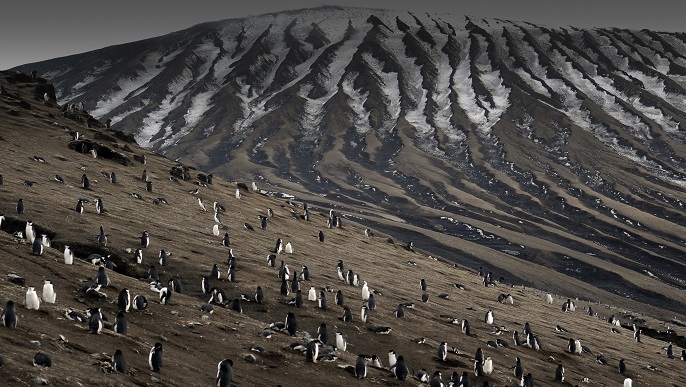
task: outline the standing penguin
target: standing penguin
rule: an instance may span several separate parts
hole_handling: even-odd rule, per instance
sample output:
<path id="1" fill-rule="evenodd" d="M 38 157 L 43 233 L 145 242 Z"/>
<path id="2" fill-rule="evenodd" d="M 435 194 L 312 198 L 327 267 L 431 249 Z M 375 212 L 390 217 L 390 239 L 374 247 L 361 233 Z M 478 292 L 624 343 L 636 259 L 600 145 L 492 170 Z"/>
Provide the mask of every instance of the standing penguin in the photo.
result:
<path id="1" fill-rule="evenodd" d="M 233 363 L 232 360 L 227 358 L 228 359 L 224 359 L 218 363 L 218 369 L 216 381 L 218 387 L 228 387 L 231 385 L 233 378 L 233 372 L 232 367 Z"/>
<path id="2" fill-rule="evenodd" d="M 228 234 L 229 233 L 225 233 L 223 238 L 221 242 L 221 245 L 227 247 L 231 246 L 230 245 L 230 238 Z"/>
<path id="3" fill-rule="evenodd" d="M 148 181 L 146 184 L 146 190 L 147 192 L 151 192 L 152 194 L 153 190 L 153 185 L 152 181 Z"/>
<path id="4" fill-rule="evenodd" d="M 112 368 L 113 368 L 115 372 L 122 373 L 126 373 L 127 371 L 127 365 L 122 352 L 120 349 L 117 349 L 112 357 Z"/>
<path id="5" fill-rule="evenodd" d="M 325 293 L 323 290 L 319 292 L 318 305 L 319 308 L 322 309 L 326 309 L 327 307 L 327 303 Z"/>
<path id="6" fill-rule="evenodd" d="M 84 204 L 83 199 L 78 199 L 77 204 L 75 210 L 78 214 L 82 214 L 84 211 Z"/>
<path id="7" fill-rule="evenodd" d="M 118 310 L 119 310 L 123 312 L 128 312 L 130 308 L 131 304 L 131 297 L 130 292 L 127 288 L 123 288 L 120 292 L 118 296 L 117 304 Z"/>
<path id="8" fill-rule="evenodd" d="M 341 320 L 345 322 L 352 322 L 353 320 L 352 314 L 350 309 L 346 306 L 344 306 L 344 312 L 342 317 Z"/>
<path id="9" fill-rule="evenodd" d="M 151 349 L 149 355 L 148 362 L 150 367 L 152 371 L 159 372 L 161 368 L 163 359 L 163 347 L 161 343 L 157 342 Z"/>
<path id="10" fill-rule="evenodd" d="M 522 378 L 523 374 L 523 368 L 521 364 L 521 361 L 519 357 L 516 357 L 516 363 L 514 367 L 513 368 L 514 375 L 517 380 L 519 380 Z"/>
<path id="11" fill-rule="evenodd" d="M 446 361 L 447 357 L 447 343 L 445 342 L 441 342 L 438 348 L 438 352 L 437 354 L 438 360 L 442 361 Z"/>
<path id="12" fill-rule="evenodd" d="M 101 285 L 103 287 L 108 287 L 110 284 L 110 280 L 105 270 L 105 266 L 100 266 L 97 273 L 96 278 L 96 283 L 97 285 Z"/>
<path id="13" fill-rule="evenodd" d="M 56 294 L 54 290 L 53 285 L 50 280 L 45 280 L 44 283 L 42 295 L 43 301 L 47 303 L 55 303 L 56 301 Z"/>
<path id="14" fill-rule="evenodd" d="M 15 305 L 13 301 L 9 300 L 6 304 L 5 308 L 0 316 L 0 320 L 5 327 L 12 328 L 16 328 L 18 320 L 18 318 L 16 313 L 16 309 Z"/>
<path id="15" fill-rule="evenodd" d="M 255 300 L 258 304 L 262 304 L 264 301 L 264 296 L 263 292 L 262 287 L 258 285 L 256 288 L 255 295 Z"/>
<path id="16" fill-rule="evenodd" d="M 620 359 L 618 367 L 619 373 L 623 375 L 626 375 L 627 368 L 624 359 Z"/>
<path id="17" fill-rule="evenodd" d="M 492 310 L 488 310 L 485 317 L 485 322 L 490 325 L 494 324 L 494 315 Z"/>
<path id="18" fill-rule="evenodd" d="M 34 255 L 38 255 L 38 256 L 42 255 L 44 248 L 42 242 L 42 238 L 35 238 L 32 244 L 32 254 Z"/>
<path id="19" fill-rule="evenodd" d="M 345 352 L 347 347 L 347 343 L 345 338 L 342 334 L 342 333 L 338 331 L 335 335 L 336 349 Z"/>
<path id="20" fill-rule="evenodd" d="M 29 286 L 26 292 L 25 299 L 25 305 L 27 309 L 32 310 L 38 310 L 40 305 L 40 301 L 38 297 L 34 287 Z"/>
<path id="21" fill-rule="evenodd" d="M 395 364 L 393 368 L 394 372 L 394 376 L 399 380 L 403 380 L 402 381 L 406 380 L 407 376 L 410 373 L 406 364 L 403 356 L 398 356 Z"/>
<path id="22" fill-rule="evenodd" d="M 297 327 L 297 323 L 295 314 L 292 312 L 288 312 L 285 323 L 286 330 L 287 330 L 290 336 L 294 336 L 296 335 Z"/>
<path id="23" fill-rule="evenodd" d="M 17 200 L 16 209 L 18 214 L 24 214 L 25 212 L 25 207 L 24 202 L 22 198 L 21 198 Z"/>
<path id="24" fill-rule="evenodd" d="M 404 306 L 402 303 L 398 305 L 398 306 L 394 313 L 397 318 L 404 318 L 405 314 L 404 310 Z"/>
<path id="25" fill-rule="evenodd" d="M 100 334 L 104 325 L 102 318 L 102 314 L 100 308 L 92 308 L 90 312 L 89 320 L 88 322 L 89 332 L 95 334 Z"/>
<path id="26" fill-rule="evenodd" d="M 344 301 L 344 297 L 342 291 L 340 290 L 338 290 L 335 296 L 335 301 L 336 305 L 343 306 Z"/>
<path id="27" fill-rule="evenodd" d="M 365 356 L 363 355 L 359 355 L 356 362 L 355 369 L 355 375 L 358 379 L 362 379 L 366 377 L 367 373 L 367 361 Z"/>
<path id="28" fill-rule="evenodd" d="M 466 319 L 462 321 L 461 327 L 462 333 L 468 336 L 470 336 L 470 328 L 468 320 L 466 320 Z M 515 333 L 516 335 L 516 330 Z"/>
<path id="29" fill-rule="evenodd" d="M 370 292 L 369 298 L 367 300 L 367 304 L 370 311 L 371 311 L 376 309 L 376 304 L 374 296 L 374 294 Z"/>
<path id="30" fill-rule="evenodd" d="M 264 216 L 260 215 L 259 216 L 261 230 L 262 228 L 263 230 L 267 228 L 267 220 L 268 218 Z"/>
<path id="31" fill-rule="evenodd" d="M 361 321 L 365 323 L 369 323 L 369 310 L 367 306 L 365 305 L 364 304 L 361 308 L 361 312 L 360 313 L 361 317 Z"/>
<path id="32" fill-rule="evenodd" d="M 306 362 L 315 363 L 317 362 L 317 358 L 319 354 L 319 342 L 316 340 L 311 340 L 308 344 L 307 342 L 306 351 Z"/>
<path id="33" fill-rule="evenodd" d="M 162 266 L 167 266 L 168 262 L 168 253 L 164 250 L 160 250 L 159 257 L 159 264 Z"/>
<path id="34" fill-rule="evenodd" d="M 321 323 L 317 330 L 317 339 L 323 343 L 326 344 L 328 343 L 328 332 L 326 323 Z"/>
<path id="35" fill-rule="evenodd" d="M 556 369 L 555 374 L 555 381 L 558 382 L 564 382 L 564 367 L 561 365 L 563 364 L 559 364 Z"/>
<path id="36" fill-rule="evenodd" d="M 124 313 L 124 312 L 120 310 L 117 314 L 115 318 L 115 321 L 112 328 L 115 333 L 118 333 L 123 335 L 127 334 L 128 330 L 128 328 Z"/>
<path id="37" fill-rule="evenodd" d="M 63 256 L 64 258 L 64 263 L 68 265 L 72 265 L 73 263 L 73 254 L 69 245 L 65 245 L 64 250 Z"/>
<path id="38" fill-rule="evenodd" d="M 323 231 L 320 230 L 318 236 L 319 243 L 320 242 L 324 242 L 325 238 Z"/>
<path id="39" fill-rule="evenodd" d="M 104 231 L 104 226 L 102 225 L 100 225 L 100 232 L 97 239 L 98 241 L 99 246 L 104 247 L 107 245 L 107 237 Z"/>
<path id="40" fill-rule="evenodd" d="M 102 199 L 101 198 L 97 198 L 96 201 L 95 206 L 96 204 L 96 210 L 98 214 L 102 214 L 106 212 L 105 211 Z"/>
<path id="41" fill-rule="evenodd" d="M 86 174 L 83 174 L 81 178 L 81 184 L 82 188 L 86 189 L 90 189 L 90 181 Z"/>
<path id="42" fill-rule="evenodd" d="M 311 286 L 308 292 L 308 301 L 313 301 L 313 302 L 317 300 L 317 294 L 316 290 L 314 286 Z"/>
<path id="43" fill-rule="evenodd" d="M 147 248 L 149 245 L 150 241 L 149 237 L 149 233 L 147 231 L 143 231 L 143 232 L 140 239 L 141 245 L 141 247 Z"/>

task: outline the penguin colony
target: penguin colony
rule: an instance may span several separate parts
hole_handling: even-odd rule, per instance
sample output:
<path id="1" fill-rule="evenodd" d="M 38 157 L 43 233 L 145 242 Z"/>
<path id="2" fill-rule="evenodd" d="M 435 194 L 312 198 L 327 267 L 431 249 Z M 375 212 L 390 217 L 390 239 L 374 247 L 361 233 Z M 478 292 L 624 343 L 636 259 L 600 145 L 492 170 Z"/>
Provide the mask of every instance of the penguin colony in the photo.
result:
<path id="1" fill-rule="evenodd" d="M 75 174 L 59 170 L 61 183 L 51 173 L 12 177 L 10 171 L 2 171 L 5 187 L 19 188 L 10 181 L 32 179 L 39 182 L 70 185 L 73 196 L 67 205 L 71 221 L 65 233 L 82 232 L 86 245 L 103 253 L 84 253 L 81 245 L 61 243 L 59 229 L 53 245 L 37 226 L 50 223 L 35 208 L 43 205 L 26 184 L 1 211 L 25 224 L 16 256 L 46 266 L 63 265 L 72 275 L 83 278 L 79 287 L 64 277 L 21 273 L 24 284 L 1 287 L 3 337 L 10 337 L 48 310 L 71 322 L 62 333 L 66 339 L 86 335 L 103 368 L 126 379 L 148 374 L 162 381 L 173 366 L 168 359 L 184 359 L 171 331 L 193 330 L 212 337 L 201 356 L 211 363 L 212 372 L 192 376 L 203 384 L 228 386 L 237 380 L 251 384 L 240 372 L 272 360 L 261 355 L 270 351 L 321 368 L 318 373 L 336 373 L 347 378 L 416 380 L 431 386 L 516 385 L 551 385 L 564 382 L 576 384 L 599 378 L 586 368 L 605 369 L 606 379 L 625 386 L 651 373 L 683 370 L 683 348 L 640 336 L 641 327 L 626 329 L 632 321 L 615 319 L 608 323 L 586 313 L 575 301 L 537 292 L 537 303 L 556 321 L 531 320 L 519 312 L 519 304 L 532 298 L 533 291 L 510 287 L 483 270 L 459 274 L 461 285 L 447 280 L 440 284 L 423 269 L 440 265 L 423 257 L 412 242 L 396 249 L 371 232 L 341 221 L 345 214 L 309 208 L 304 204 L 263 199 L 257 193 L 256 182 L 249 190 L 219 181 L 199 184 L 183 179 L 171 180 L 168 165 L 151 155 L 127 167 L 118 166 L 116 182 L 98 177 L 94 171 L 113 169 L 113 160 L 68 154 L 86 169 Z M 609 337 L 613 328 L 621 333 L 611 340 L 627 340 L 636 345 L 628 351 L 662 352 L 656 361 L 636 363 L 587 341 L 584 327 L 568 324 L 569 316 L 597 327 L 606 324 Z M 367 240 L 404 262 L 387 267 L 393 273 L 376 273 L 380 269 L 367 267 L 365 257 L 354 259 L 336 249 L 354 238 Z M 64 353 L 44 345 L 24 360 L 0 353 L 5 364 L 28 363 L 36 367 L 57 368 Z M 232 329 L 230 321 L 240 321 L 252 345 L 241 346 L 219 338 Z M 189 221 L 179 225 L 147 221 L 155 210 L 163 217 L 176 211 Z M 191 239 L 200 253 L 191 253 L 184 243 L 174 240 L 163 226 L 176 227 L 174 233 Z M 131 218 L 137 229 L 114 227 L 116 218 Z M 141 336 L 142 324 L 160 325 L 160 331 Z M 138 195 L 112 195 L 111 189 L 122 190 L 122 185 Z M 402 329 L 423 337 L 393 337 Z M 191 259 L 199 259 L 201 270 L 189 270 Z M 279 373 L 270 374 L 276 382 L 286 363 L 276 363 Z M 394 340 L 408 341 L 401 353 Z M 72 137 L 66 130 L 63 135 L 65 148 Z M 424 320 L 431 321 L 434 329 L 424 331 Z M 79 128 L 85 138 L 94 134 L 86 128 Z M 546 359 L 547 364 L 533 364 L 532 358 Z M 3 254 L 10 239 L 2 237 Z M 43 158 L 45 166 L 60 162 Z M 261 208 L 250 214 L 244 207 Z M 260 227 L 249 225 L 256 218 Z M 313 257 L 315 243 L 320 253 Z M 178 328 L 161 328 L 170 323 Z M 124 337 L 136 337 L 134 344 Z M 187 305 L 195 305 L 195 315 Z"/>

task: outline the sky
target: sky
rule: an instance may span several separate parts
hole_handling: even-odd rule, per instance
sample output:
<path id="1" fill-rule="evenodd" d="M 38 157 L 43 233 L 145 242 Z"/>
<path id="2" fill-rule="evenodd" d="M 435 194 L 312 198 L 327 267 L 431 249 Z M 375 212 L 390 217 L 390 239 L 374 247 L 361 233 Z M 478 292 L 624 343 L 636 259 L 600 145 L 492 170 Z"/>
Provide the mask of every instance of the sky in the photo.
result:
<path id="1" fill-rule="evenodd" d="M 0 22 L 0 71 L 20 65 L 74 54 L 162 35 L 187 28 L 200 23 L 303 8 L 317 7 L 325 4 L 403 10 L 419 13 L 431 12 L 473 16 L 491 17 L 528 22 L 550 26 L 572 26 L 584 28 L 603 27 L 631 28 L 675 32 L 686 32 L 686 2 L 671 0 L 473 0 L 284 0 L 279 1 L 245 0 L 196 0 L 190 1 L 168 0 L 108 0 L 104 1 L 82 0 L 56 0 L 28 2 L 13 0 L 8 4 L 3 4 Z"/>

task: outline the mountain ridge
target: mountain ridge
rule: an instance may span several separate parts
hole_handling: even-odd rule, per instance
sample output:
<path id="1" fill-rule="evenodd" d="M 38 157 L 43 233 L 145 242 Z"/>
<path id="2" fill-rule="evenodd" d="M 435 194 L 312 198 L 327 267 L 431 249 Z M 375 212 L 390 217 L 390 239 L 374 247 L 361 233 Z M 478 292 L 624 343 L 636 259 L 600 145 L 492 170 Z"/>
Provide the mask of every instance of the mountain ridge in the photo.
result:
<path id="1" fill-rule="evenodd" d="M 87 110 L 100 120 L 112 119 L 112 127 L 134 135 L 142 146 L 231 180 L 254 180 L 325 208 L 335 205 L 375 226 L 412 236 L 416 245 L 431 251 L 447 251 L 440 239 L 456 251 L 474 250 L 473 244 L 487 247 L 476 260 L 455 254 L 455 262 L 482 262 L 496 255 L 502 272 L 530 285 L 539 286 L 545 277 L 512 268 L 522 259 L 537 270 L 556 270 L 612 294 L 679 313 L 686 305 L 684 295 L 664 296 L 686 288 L 683 233 L 686 222 L 683 211 L 686 157 L 682 127 L 686 109 L 681 97 L 686 96 L 686 46 L 683 34 L 641 30 L 552 28 L 522 22 L 397 11 L 324 7 L 205 23 L 143 43 L 100 50 L 96 53 L 19 67 L 38 71 L 54 83 L 61 104 L 83 101 Z M 413 227 L 428 230 L 417 236 Z"/>

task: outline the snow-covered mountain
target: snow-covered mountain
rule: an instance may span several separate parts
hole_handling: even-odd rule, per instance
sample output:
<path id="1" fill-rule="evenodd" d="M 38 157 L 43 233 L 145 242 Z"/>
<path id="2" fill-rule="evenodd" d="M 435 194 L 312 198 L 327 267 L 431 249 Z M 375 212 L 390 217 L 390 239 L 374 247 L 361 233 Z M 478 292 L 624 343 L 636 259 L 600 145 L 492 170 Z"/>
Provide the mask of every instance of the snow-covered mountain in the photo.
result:
<path id="1" fill-rule="evenodd" d="M 666 303 L 660 286 L 686 288 L 685 231 L 686 141 L 686 34 L 642 30 L 553 28 L 528 23 L 454 15 L 339 7 L 323 7 L 207 23 L 164 36 L 19 67 L 25 71 L 35 70 L 55 84 L 59 103 L 81 102 L 93 116 L 133 135 L 141 145 L 223 177 L 277 186 L 313 203 L 334 204 L 379 229 L 415 235 L 417 247 L 431 248 L 470 266 L 490 265 L 521 281 L 540 285 L 546 281 L 534 275 L 536 264 L 550 267 L 586 282 L 646 302 Z M 686 306 L 686 296 L 672 307 Z"/>

